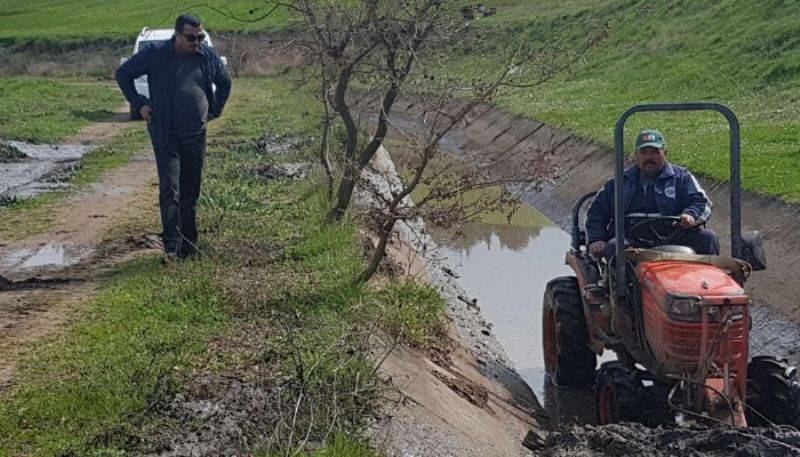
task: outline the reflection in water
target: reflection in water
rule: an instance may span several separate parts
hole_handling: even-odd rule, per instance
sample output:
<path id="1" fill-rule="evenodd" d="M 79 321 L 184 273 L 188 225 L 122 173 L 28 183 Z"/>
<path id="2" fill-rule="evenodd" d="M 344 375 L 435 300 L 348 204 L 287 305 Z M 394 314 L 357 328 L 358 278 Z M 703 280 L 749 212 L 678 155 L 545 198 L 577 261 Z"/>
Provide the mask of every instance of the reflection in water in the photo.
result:
<path id="1" fill-rule="evenodd" d="M 529 247 L 532 239 L 539 234 L 540 228 L 515 225 L 504 225 L 472 223 L 463 226 L 456 230 L 446 243 L 448 248 L 459 251 L 459 254 L 468 257 L 473 247 L 490 251 L 494 248 L 505 249 L 513 251 L 521 251 Z M 440 234 L 434 233 L 434 237 L 441 239 Z"/>
<path id="2" fill-rule="evenodd" d="M 555 406 L 553 411 L 547 410 L 555 420 L 569 422 L 593 420 L 593 396 L 590 390 L 577 390 L 547 386 L 541 345 L 542 337 L 541 309 L 546 283 L 556 277 L 574 274 L 565 263 L 565 255 L 569 248 L 570 238 L 567 233 L 553 226 L 538 227 L 479 224 L 469 224 L 454 236 L 433 230 L 432 235 L 449 261 L 460 276 L 459 283 L 477 298 L 483 315 L 493 324 L 493 331 L 514 363 L 518 372 L 540 399 L 544 398 L 545 405 Z M 613 359 L 608 351 L 602 359 Z"/>
<path id="3" fill-rule="evenodd" d="M 460 276 L 459 283 L 477 297 L 483 314 L 493 325 L 493 331 L 505 348 L 521 376 L 526 380 L 537 395 L 543 395 L 544 375 L 544 362 L 541 347 L 541 305 L 546 283 L 554 277 L 571 274 L 571 270 L 564 264 L 564 256 L 569 246 L 569 236 L 561 230 L 552 226 L 540 228 L 471 224 L 463 230 L 464 236 L 454 240 L 444 239 L 438 233 L 433 234 L 449 261 L 454 265 Z"/>

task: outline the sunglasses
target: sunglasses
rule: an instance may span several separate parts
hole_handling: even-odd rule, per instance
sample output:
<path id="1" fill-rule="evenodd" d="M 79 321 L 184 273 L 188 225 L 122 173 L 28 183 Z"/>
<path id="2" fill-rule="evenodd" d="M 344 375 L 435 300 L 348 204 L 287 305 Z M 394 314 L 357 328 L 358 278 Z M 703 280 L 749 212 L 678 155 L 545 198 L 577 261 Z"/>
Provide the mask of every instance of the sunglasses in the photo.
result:
<path id="1" fill-rule="evenodd" d="M 194 35 L 190 34 L 185 34 L 181 33 L 187 40 L 189 42 L 193 42 L 198 41 L 202 42 L 206 37 L 206 35 L 201 33 L 201 34 Z"/>

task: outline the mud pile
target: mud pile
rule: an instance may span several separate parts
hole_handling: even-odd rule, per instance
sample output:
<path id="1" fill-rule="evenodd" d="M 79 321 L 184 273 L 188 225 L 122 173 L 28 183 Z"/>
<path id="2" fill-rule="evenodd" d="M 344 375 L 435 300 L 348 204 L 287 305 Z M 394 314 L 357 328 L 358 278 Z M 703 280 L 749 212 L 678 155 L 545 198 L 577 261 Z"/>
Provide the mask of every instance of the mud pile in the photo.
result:
<path id="1" fill-rule="evenodd" d="M 160 423 L 148 430 L 139 451 L 143 455 L 165 457 L 208 455 L 234 455 L 254 443 L 267 439 L 266 431 L 260 424 L 276 422 L 276 393 L 239 379 L 212 375 L 191 381 L 188 390 L 176 395 L 167 406 Z"/>
<path id="2" fill-rule="evenodd" d="M 532 431 L 526 439 L 526 446 L 539 455 L 573 457 L 606 456 L 737 456 L 743 457 L 756 456 L 800 456 L 800 432 L 790 427 L 739 429 L 724 427 L 693 426 L 686 428 L 648 428 L 638 424 L 616 424 L 602 427 L 597 427 L 588 425 L 574 426 L 551 433 L 543 438 Z"/>

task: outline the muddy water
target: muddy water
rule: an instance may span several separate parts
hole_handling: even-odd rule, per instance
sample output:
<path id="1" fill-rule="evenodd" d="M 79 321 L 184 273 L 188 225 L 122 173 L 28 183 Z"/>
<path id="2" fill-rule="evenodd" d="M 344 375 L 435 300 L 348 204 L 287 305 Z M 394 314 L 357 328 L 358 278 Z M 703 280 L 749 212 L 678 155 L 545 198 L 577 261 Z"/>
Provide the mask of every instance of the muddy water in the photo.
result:
<path id="1" fill-rule="evenodd" d="M 590 422 L 593 417 L 593 397 L 590 392 L 554 387 L 545 372 L 542 348 L 542 304 L 545 287 L 548 281 L 556 277 L 574 274 L 564 261 L 570 242 L 570 235 L 537 214 L 516 225 L 484 223 L 466 225 L 457 234 L 433 229 L 432 234 L 454 272 L 459 275 L 458 283 L 477 299 L 483 315 L 493 326 L 492 332 L 496 335 L 519 373 L 543 403 L 554 422 Z M 608 351 L 601 360 L 613 360 L 613 355 Z M 526 211 L 531 213 L 535 211 L 527 207 Z"/>
<path id="2" fill-rule="evenodd" d="M 25 155 L 22 159 L 0 163 L 0 201 L 31 197 L 46 192 L 66 187 L 64 180 L 66 174 L 68 175 L 81 158 L 92 149 L 90 146 L 33 144 L 15 141 L 8 141 L 7 145 Z"/>
<path id="3" fill-rule="evenodd" d="M 56 268 L 69 266 L 77 263 L 91 253 L 90 250 L 84 247 L 71 244 L 53 243 L 48 243 L 34 249 L 27 248 L 13 251 L 5 254 L 0 250 L 0 275 L 7 276 L 17 273 L 29 272 L 43 268 Z"/>

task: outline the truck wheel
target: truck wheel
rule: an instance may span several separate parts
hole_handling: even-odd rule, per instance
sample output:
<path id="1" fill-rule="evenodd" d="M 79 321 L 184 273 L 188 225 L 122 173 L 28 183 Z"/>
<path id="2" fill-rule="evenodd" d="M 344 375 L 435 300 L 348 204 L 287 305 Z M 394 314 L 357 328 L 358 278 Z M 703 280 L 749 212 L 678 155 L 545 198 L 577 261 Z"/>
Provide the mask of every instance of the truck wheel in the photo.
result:
<path id="1" fill-rule="evenodd" d="M 617 361 L 603 363 L 599 369 L 595 386 L 595 409 L 598 425 L 604 425 L 621 422 L 636 422 L 640 421 L 643 404 L 643 393 L 644 387 L 641 381 L 638 370 L 629 367 Z"/>
<path id="2" fill-rule="evenodd" d="M 129 108 L 130 114 L 130 119 L 133 121 L 140 120 L 142 119 L 141 114 L 132 107 Z"/>
<path id="3" fill-rule="evenodd" d="M 577 387 L 589 385 L 594 381 L 596 362 L 596 355 L 589 347 L 589 338 L 580 295 L 577 279 L 573 277 L 561 277 L 550 281 L 545 288 L 543 310 L 543 346 L 546 370 L 551 376 L 555 385 Z"/>
<path id="4" fill-rule="evenodd" d="M 755 426 L 766 426 L 770 424 L 800 426 L 800 385 L 798 385 L 796 367 L 789 365 L 787 359 L 781 359 L 771 356 L 756 356 L 748 363 L 748 373 L 746 399 L 747 404 L 746 415 L 748 425 Z"/>

